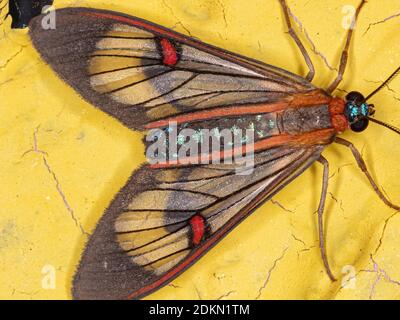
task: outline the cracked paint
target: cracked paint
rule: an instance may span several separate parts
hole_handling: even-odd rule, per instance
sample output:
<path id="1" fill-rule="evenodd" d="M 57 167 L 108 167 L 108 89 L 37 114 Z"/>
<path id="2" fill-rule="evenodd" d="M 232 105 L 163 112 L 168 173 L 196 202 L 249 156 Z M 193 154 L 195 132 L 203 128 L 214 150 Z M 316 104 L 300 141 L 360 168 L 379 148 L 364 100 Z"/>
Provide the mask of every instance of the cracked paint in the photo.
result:
<path id="1" fill-rule="evenodd" d="M 268 271 L 267 276 L 264 282 L 260 288 L 259 288 L 257 296 L 256 295 L 255 300 L 257 300 L 261 297 L 263 289 L 264 291 L 265 289 L 268 284 L 268 283 L 270 280 L 272 273 L 277 266 L 277 265 L 285 256 L 286 252 L 288 249 L 289 248 L 285 248 L 282 253 L 281 256 L 276 259 L 271 267 Z"/>
<path id="2" fill-rule="evenodd" d="M 318 50 L 315 44 L 307 30 L 304 26 L 302 22 L 296 17 L 290 9 L 289 8 L 289 13 L 290 15 L 299 27 L 302 32 L 303 32 L 311 46 L 311 48 L 312 52 L 321 58 L 324 63 L 329 69 L 333 71 L 337 70 L 337 68 L 332 67 L 328 61 L 328 60 L 324 54 Z"/>
<path id="3" fill-rule="evenodd" d="M 342 212 L 344 212 L 343 203 L 343 201 L 338 199 L 334 196 L 332 192 L 328 192 L 328 193 L 332 199 L 333 200 L 338 204 L 339 204 L 339 207 Z"/>
<path id="4" fill-rule="evenodd" d="M 18 51 L 9 58 L 1 65 L 0 64 L 0 69 L 6 68 L 10 61 L 11 62 L 13 60 L 22 52 L 23 48 L 22 46 Z"/>
<path id="5" fill-rule="evenodd" d="M 132 132 L 82 99 L 46 66 L 31 45 L 26 30 L 11 30 L 7 29 L 8 17 L 0 27 L 0 152 L 2 186 L 0 197 L 0 299 L 70 299 L 71 281 L 87 238 L 113 197 L 125 183 L 132 171 L 144 161 L 142 135 Z M 400 299 L 400 259 L 398 255 L 400 215 L 385 206 L 373 192 L 346 147 L 332 145 L 323 154 L 330 162 L 329 189 L 325 215 L 327 254 L 333 270 L 339 281 L 332 283 L 326 276 L 319 252 L 315 210 L 320 196 L 322 170 L 319 165 L 313 166 L 243 222 L 198 262 L 168 285 L 152 294 L 150 299 Z M 57 6 L 81 5 L 120 11 L 153 21 L 223 48 L 302 74 L 305 66 L 285 30 L 278 0 L 245 2 L 226 0 L 199 0 L 194 3 L 171 0 L 134 1 L 122 4 L 118 1 L 84 0 L 57 0 Z M 335 94 L 342 97 L 353 89 L 368 94 L 381 82 L 367 82 L 363 79 L 383 80 L 384 76 L 391 73 L 400 63 L 400 45 L 396 23 L 380 23 L 379 34 L 373 26 L 364 36 L 363 31 L 383 17 L 390 17 L 400 11 L 399 5 L 390 0 L 368 2 L 355 33 L 348 71 L 340 89 Z M 329 67 L 337 65 L 344 38 L 342 6 L 350 4 L 357 5 L 357 0 L 334 0 L 328 9 L 323 2 L 315 0 L 288 0 L 304 38 L 307 49 L 326 59 L 314 59 L 317 73 L 314 85 L 324 87 L 333 79 L 334 73 Z M 394 134 L 372 124 L 363 134 L 344 133 L 344 137 L 362 149 L 367 165 L 376 181 L 394 202 L 399 202 L 400 170 L 397 161 L 400 157 Z M 372 101 L 377 107 L 376 117 L 400 127 L 400 79 L 396 79 Z M 43 266 L 55 266 L 56 289 L 42 288 Z M 344 265 L 354 267 L 355 275 L 342 274 Z M 350 283 L 354 276 L 355 288 L 342 288 L 342 283 Z"/>
<path id="6" fill-rule="evenodd" d="M 391 220 L 398 215 L 399 212 L 397 212 L 393 214 L 388 218 L 384 221 L 384 224 L 382 230 L 381 236 L 380 236 L 378 245 L 374 251 L 373 255 L 376 255 L 378 251 L 381 247 L 383 243 L 383 238 L 384 238 L 387 227 L 390 221 Z"/>
<path id="7" fill-rule="evenodd" d="M 385 270 L 379 267 L 377 262 L 373 259 L 372 254 L 371 256 L 371 260 L 373 263 L 373 270 L 365 270 L 365 272 L 373 272 L 377 274 L 376 280 L 374 282 L 371 288 L 369 299 L 373 299 L 377 289 L 377 286 L 380 280 L 384 280 L 388 282 L 397 286 L 400 286 L 400 281 L 393 280 L 387 273 Z"/>
<path id="8" fill-rule="evenodd" d="M 62 199 L 66 209 L 69 213 L 76 226 L 81 230 L 83 234 L 88 235 L 88 234 L 83 228 L 77 217 L 75 215 L 74 211 L 68 201 L 66 196 L 63 191 L 59 180 L 53 169 L 51 167 L 47 159 L 48 153 L 44 151 L 39 149 L 37 137 L 40 126 L 40 124 L 35 130 L 33 134 L 34 148 L 25 152 L 22 156 L 23 158 L 27 154 L 31 152 L 37 153 L 41 155 L 43 160 L 43 163 L 49 173 L 53 178 L 57 191 Z"/>
<path id="9" fill-rule="evenodd" d="M 306 246 L 306 243 L 295 235 L 295 234 L 292 233 L 292 235 L 293 239 L 299 242 L 303 245 Z"/>
<path id="10" fill-rule="evenodd" d="M 397 96 L 398 92 L 392 88 L 389 84 L 386 84 L 385 86 L 388 91 L 392 93 L 393 93 L 393 98 L 397 100 L 400 100 L 400 97 Z M 376 81 L 368 80 L 364 79 L 364 81 L 371 83 L 378 84 L 378 85 L 382 83 L 384 81 Z"/>
<path id="11" fill-rule="evenodd" d="M 180 20 L 175 13 L 173 9 L 168 3 L 166 0 L 163 0 L 163 5 L 169 10 L 171 14 L 177 22 L 176 22 L 175 26 L 178 25 L 180 25 L 188 35 L 192 36 L 191 32 L 190 31 Z"/>
<path id="12" fill-rule="evenodd" d="M 222 295 L 215 299 L 216 300 L 223 300 L 223 299 L 228 297 L 232 294 L 236 293 L 236 291 L 232 291 L 234 290 L 230 291 Z"/>
<path id="13" fill-rule="evenodd" d="M 370 31 L 371 27 L 388 22 L 390 20 L 400 17 L 400 12 L 385 18 L 379 21 L 372 23 L 370 23 L 368 27 L 364 33 L 364 35 L 368 32 Z"/>
<path id="14" fill-rule="evenodd" d="M 228 24 L 226 15 L 226 11 L 225 6 L 223 2 L 219 0 L 217 0 L 217 1 L 221 8 L 223 19 L 225 24 L 225 28 L 229 27 L 228 26 Z"/>

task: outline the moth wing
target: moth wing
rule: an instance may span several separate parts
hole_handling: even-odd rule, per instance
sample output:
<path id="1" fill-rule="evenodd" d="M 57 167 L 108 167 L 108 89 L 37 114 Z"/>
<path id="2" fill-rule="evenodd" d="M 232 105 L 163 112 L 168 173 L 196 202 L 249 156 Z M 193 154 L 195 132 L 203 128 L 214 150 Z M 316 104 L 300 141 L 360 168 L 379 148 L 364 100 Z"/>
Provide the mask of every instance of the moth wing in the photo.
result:
<path id="1" fill-rule="evenodd" d="M 214 47 L 149 22 L 116 12 L 83 8 L 65 8 L 56 11 L 56 28 L 44 30 L 42 26 L 43 16 L 36 17 L 30 23 L 30 35 L 35 46 L 45 61 L 71 86 L 84 98 L 107 113 L 113 116 L 130 128 L 142 129 L 146 123 L 173 115 L 201 109 L 248 104 L 271 103 L 295 93 L 311 91 L 316 88 L 304 79 L 287 71 Z"/>
<path id="2" fill-rule="evenodd" d="M 320 156 L 323 146 L 314 146 L 307 148 L 296 148 L 278 147 L 255 155 L 254 170 L 245 175 L 237 175 L 237 165 L 215 164 L 163 169 L 151 169 L 145 166 L 135 172 L 126 185 L 117 195 L 98 224 L 88 243 L 73 281 L 73 298 L 78 299 L 134 299 L 142 297 L 168 283 L 198 259 L 250 213 L 304 171 Z"/>

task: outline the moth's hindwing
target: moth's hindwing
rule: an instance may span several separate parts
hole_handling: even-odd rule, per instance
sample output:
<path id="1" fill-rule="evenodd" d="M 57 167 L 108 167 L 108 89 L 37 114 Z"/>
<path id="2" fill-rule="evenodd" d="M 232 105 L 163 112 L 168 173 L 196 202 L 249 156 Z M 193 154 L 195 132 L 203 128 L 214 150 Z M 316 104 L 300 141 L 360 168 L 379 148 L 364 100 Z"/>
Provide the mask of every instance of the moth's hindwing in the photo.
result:
<path id="1" fill-rule="evenodd" d="M 74 280 L 73 297 L 79 299 L 116 299 L 139 298 L 166 284 L 193 263 L 258 206 L 268 199 L 307 168 L 318 158 L 323 146 L 306 149 L 275 148 L 255 155 L 255 166 L 251 175 L 236 175 L 236 166 L 214 165 L 194 166 L 156 170 L 144 166 L 133 175 L 127 184 L 118 194 L 99 223 L 86 248 Z"/>

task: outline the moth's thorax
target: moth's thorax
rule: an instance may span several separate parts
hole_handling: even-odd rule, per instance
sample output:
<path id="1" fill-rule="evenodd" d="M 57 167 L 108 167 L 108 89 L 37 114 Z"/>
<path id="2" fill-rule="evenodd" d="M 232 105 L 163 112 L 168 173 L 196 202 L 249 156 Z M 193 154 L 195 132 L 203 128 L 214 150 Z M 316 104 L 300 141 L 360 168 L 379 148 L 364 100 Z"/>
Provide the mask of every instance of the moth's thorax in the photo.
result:
<path id="1" fill-rule="evenodd" d="M 290 108 L 278 114 L 278 116 L 281 132 L 285 134 L 297 135 L 312 131 L 331 128 L 332 127 L 331 118 L 328 105 L 322 104 L 323 105 L 310 106 L 306 106 L 298 108 Z"/>
<path id="2" fill-rule="evenodd" d="M 345 115 L 344 116 L 346 102 L 342 99 L 337 97 L 334 97 L 329 104 L 329 111 L 331 118 L 332 127 L 335 129 L 338 134 L 342 133 L 348 129 L 349 128 L 349 124 L 347 119 Z"/>

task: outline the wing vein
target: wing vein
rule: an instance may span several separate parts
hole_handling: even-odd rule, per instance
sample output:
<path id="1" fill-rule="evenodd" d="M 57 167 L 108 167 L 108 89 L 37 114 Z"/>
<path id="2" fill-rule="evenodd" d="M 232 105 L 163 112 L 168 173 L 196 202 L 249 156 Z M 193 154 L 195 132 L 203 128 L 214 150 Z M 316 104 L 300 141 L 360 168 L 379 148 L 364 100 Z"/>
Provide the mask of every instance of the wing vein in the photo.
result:
<path id="1" fill-rule="evenodd" d="M 109 94 L 117 92 L 127 88 L 132 87 L 138 84 L 154 79 L 158 77 L 166 74 L 172 71 L 172 70 L 168 69 L 170 70 L 165 71 L 141 80 L 131 83 L 115 89 L 102 93 L 105 94 Z"/>

